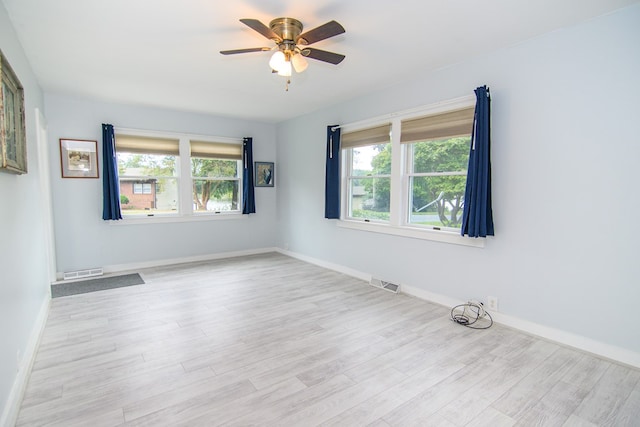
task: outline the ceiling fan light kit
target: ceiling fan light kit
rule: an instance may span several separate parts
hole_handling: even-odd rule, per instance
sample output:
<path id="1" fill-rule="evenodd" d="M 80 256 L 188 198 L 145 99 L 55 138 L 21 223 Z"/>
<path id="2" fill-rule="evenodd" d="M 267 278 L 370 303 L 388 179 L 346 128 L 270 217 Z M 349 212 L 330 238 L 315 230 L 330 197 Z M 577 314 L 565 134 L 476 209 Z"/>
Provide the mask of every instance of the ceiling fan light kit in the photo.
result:
<path id="1" fill-rule="evenodd" d="M 272 70 L 279 71 L 279 69 L 283 66 L 286 61 L 285 54 L 281 51 L 276 51 L 272 56 L 269 62 L 269 66 L 270 66 Z"/>
<path id="2" fill-rule="evenodd" d="M 300 55 L 295 55 L 291 58 L 291 62 L 293 66 L 293 67 L 297 73 L 300 73 L 306 70 L 308 66 L 308 63 L 302 54 L 298 54 Z"/>
<path id="3" fill-rule="evenodd" d="M 269 62 L 272 72 L 287 78 L 286 88 L 287 92 L 293 69 L 299 74 L 308 68 L 306 57 L 336 65 L 343 61 L 345 56 L 337 53 L 311 48 L 306 46 L 331 37 L 344 33 L 345 29 L 336 21 L 332 21 L 302 34 L 303 26 L 299 20 L 285 17 L 272 20 L 268 27 L 258 20 L 252 19 L 240 19 L 240 21 L 265 37 L 275 42 L 276 46 L 272 48 L 266 47 L 250 48 L 220 51 L 224 55 L 244 53 L 270 51 L 276 49 Z"/>
<path id="4" fill-rule="evenodd" d="M 275 69 L 276 70 L 278 75 L 286 77 L 291 77 L 292 73 L 292 68 L 291 63 L 290 61 L 286 61 L 280 65 L 279 68 Z"/>

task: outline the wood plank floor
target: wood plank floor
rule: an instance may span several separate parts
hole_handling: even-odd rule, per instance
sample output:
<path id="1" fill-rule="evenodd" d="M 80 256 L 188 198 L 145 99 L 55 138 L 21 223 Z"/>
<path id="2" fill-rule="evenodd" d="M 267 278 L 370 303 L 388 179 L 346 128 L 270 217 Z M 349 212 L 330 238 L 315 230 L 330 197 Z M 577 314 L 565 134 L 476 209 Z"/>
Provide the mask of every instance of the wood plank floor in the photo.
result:
<path id="1" fill-rule="evenodd" d="M 54 299 L 19 415 L 18 426 L 245 426 L 249 425 L 310 426 L 534 426 L 640 426 L 640 371 L 497 325 L 488 330 L 471 330 L 449 321 L 449 309 L 401 294 L 393 294 L 370 286 L 359 280 L 275 253 L 139 271 L 147 284 Z"/>

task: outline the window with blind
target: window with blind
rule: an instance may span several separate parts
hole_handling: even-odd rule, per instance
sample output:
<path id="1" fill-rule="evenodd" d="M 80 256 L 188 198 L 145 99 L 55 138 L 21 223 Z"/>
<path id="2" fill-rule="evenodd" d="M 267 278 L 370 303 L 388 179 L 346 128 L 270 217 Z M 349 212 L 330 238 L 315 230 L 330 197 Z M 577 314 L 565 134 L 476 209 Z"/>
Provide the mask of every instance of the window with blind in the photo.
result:
<path id="1" fill-rule="evenodd" d="M 390 217 L 391 165 L 391 159 L 390 124 L 385 124 L 380 126 L 351 132 L 344 132 L 341 137 L 341 147 L 346 164 L 345 173 L 344 192 L 347 196 L 346 205 L 346 217 L 378 222 L 388 222 Z"/>
<path id="2" fill-rule="evenodd" d="M 408 203 L 406 220 L 408 224 L 437 229 L 460 230 L 471 136 L 475 108 L 466 108 L 458 110 L 402 121 L 400 142 L 406 147 L 406 191 Z"/>
<path id="3" fill-rule="evenodd" d="M 116 134 L 116 147 L 120 192 L 122 216 L 144 216 L 160 214 L 171 215 L 176 215 L 179 211 L 179 139 L 137 136 Z"/>
<path id="4" fill-rule="evenodd" d="M 404 234 L 422 229 L 453 232 L 457 236 L 460 230 L 472 129 L 474 117 L 474 107 L 472 98 L 464 98 L 404 113 L 395 114 L 393 119 L 382 120 L 375 125 L 351 131 L 353 125 L 343 128 L 341 142 L 343 167 L 342 192 L 342 218 L 361 228 L 387 232 L 394 228 L 402 229 Z M 375 223 L 387 226 L 380 229 Z"/>
<path id="5" fill-rule="evenodd" d="M 242 145 L 191 140 L 190 145 L 192 185 L 192 192 L 194 203 L 194 211 L 199 213 L 205 212 L 240 211 L 241 188 L 240 181 L 241 175 Z"/>
<path id="6" fill-rule="evenodd" d="M 121 207 L 123 216 L 132 218 L 150 216 L 182 216 L 227 213 L 240 213 L 242 196 L 242 141 L 228 140 L 224 138 L 194 137 L 187 135 L 175 135 L 167 136 L 157 133 L 152 134 L 160 136 L 148 136 L 137 131 L 116 131 L 115 137 L 121 199 Z"/>

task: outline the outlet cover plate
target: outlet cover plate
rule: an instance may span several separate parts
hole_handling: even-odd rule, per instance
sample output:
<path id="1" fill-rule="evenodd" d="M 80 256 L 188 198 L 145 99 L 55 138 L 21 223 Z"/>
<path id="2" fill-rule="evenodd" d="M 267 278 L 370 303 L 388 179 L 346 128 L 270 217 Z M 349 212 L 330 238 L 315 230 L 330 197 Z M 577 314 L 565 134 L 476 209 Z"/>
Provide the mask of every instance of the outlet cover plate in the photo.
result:
<path id="1" fill-rule="evenodd" d="M 494 311 L 498 311 L 498 298 L 494 296 L 488 296 L 487 299 L 487 309 Z"/>

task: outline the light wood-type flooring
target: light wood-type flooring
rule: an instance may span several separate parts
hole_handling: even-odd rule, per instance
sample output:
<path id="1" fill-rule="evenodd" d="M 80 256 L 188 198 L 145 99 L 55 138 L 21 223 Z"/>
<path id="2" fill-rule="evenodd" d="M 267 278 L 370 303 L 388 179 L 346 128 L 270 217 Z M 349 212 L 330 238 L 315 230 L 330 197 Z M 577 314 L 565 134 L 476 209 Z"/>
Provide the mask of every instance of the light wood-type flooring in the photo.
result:
<path id="1" fill-rule="evenodd" d="M 472 330 L 449 321 L 449 308 L 372 287 L 360 280 L 275 253 L 141 270 L 147 284 L 54 299 L 19 415 L 18 426 L 249 426 L 514 426 L 640 426 L 640 371 L 498 325 L 488 330 Z"/>

